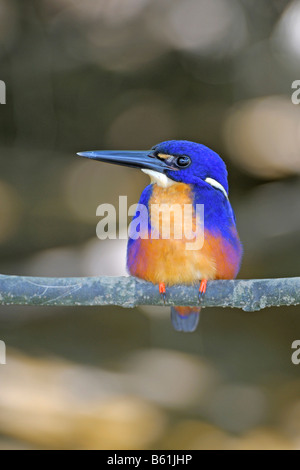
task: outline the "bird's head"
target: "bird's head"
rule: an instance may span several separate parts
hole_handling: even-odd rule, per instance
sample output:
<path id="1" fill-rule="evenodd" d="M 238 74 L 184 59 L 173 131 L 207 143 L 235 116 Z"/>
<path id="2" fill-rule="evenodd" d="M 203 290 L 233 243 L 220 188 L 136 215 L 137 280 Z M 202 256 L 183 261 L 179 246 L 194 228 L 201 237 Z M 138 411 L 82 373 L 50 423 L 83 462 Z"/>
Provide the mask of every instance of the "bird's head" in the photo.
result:
<path id="1" fill-rule="evenodd" d="M 225 164 L 219 155 L 204 145 L 188 141 L 180 140 L 169 140 L 156 145 L 149 151 L 95 151 L 78 153 L 78 155 L 100 161 L 128 166 L 141 169 L 142 171 L 150 176 L 151 180 L 161 186 L 166 187 L 170 186 L 177 182 L 200 185 L 220 191 L 228 198 L 228 191 L 227 172 Z"/>

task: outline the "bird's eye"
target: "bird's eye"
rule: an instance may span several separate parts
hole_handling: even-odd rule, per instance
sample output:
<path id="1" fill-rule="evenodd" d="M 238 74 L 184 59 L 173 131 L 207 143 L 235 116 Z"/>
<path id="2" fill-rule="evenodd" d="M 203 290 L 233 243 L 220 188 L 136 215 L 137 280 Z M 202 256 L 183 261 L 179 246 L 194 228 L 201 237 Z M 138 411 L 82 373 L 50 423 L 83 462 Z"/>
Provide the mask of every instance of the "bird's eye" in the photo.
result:
<path id="1" fill-rule="evenodd" d="M 190 157 L 186 156 L 178 156 L 176 160 L 176 165 L 180 168 L 184 168 L 188 167 L 191 163 L 191 161 Z"/>

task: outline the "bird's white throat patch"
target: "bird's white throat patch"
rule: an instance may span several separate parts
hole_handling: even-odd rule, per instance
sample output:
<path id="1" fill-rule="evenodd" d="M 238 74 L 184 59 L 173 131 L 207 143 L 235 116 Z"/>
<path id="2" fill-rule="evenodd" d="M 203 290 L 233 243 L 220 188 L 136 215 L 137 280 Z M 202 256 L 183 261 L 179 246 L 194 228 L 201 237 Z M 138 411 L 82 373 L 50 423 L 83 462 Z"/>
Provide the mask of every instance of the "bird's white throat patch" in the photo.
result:
<path id="1" fill-rule="evenodd" d="M 157 172 L 153 170 L 147 169 L 142 169 L 142 173 L 143 172 L 149 176 L 152 184 L 156 183 L 159 187 L 167 188 L 175 184 L 176 184 L 176 182 L 167 177 L 165 174 Z"/>

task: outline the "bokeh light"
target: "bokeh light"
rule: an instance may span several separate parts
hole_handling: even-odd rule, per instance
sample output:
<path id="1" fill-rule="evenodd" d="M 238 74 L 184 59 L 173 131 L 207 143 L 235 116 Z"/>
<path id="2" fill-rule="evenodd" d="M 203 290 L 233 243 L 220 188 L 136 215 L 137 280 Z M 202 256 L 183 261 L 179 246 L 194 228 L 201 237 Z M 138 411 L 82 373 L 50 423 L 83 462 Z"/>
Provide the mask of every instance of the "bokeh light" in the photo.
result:
<path id="1" fill-rule="evenodd" d="M 272 38 L 275 51 L 279 54 L 282 61 L 294 70 L 300 71 L 299 63 L 300 55 L 300 50 L 299 46 L 300 40 L 300 4 L 299 0 L 294 0 L 296 1 L 290 2 L 279 21 L 274 30 L 273 36 Z"/>
<path id="2" fill-rule="evenodd" d="M 234 0 L 187 0 L 184 2 L 176 0 L 162 6 L 162 14 L 160 20 L 156 24 L 155 29 L 157 33 L 164 41 L 168 41 L 173 47 L 205 56 L 213 54 L 214 58 L 219 57 L 225 57 L 238 52 L 245 42 L 247 35 L 247 31 L 245 18 L 243 10 L 239 3 Z"/>
<path id="3" fill-rule="evenodd" d="M 255 100 L 241 104 L 229 114 L 225 128 L 225 137 L 229 154 L 234 158 L 237 164 L 256 176 L 263 178 L 276 178 L 300 172 L 300 108 L 292 104 L 291 100 L 287 98 L 274 96 Z"/>

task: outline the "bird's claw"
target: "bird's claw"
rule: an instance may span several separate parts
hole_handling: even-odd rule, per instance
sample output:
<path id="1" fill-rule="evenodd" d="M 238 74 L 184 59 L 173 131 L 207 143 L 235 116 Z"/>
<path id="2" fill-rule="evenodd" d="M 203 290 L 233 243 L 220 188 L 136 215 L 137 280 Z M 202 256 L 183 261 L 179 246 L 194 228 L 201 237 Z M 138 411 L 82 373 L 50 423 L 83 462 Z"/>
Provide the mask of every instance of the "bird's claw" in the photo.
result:
<path id="1" fill-rule="evenodd" d="M 166 297 L 166 287 L 164 282 L 160 282 L 162 283 L 159 283 L 159 292 L 164 303 L 165 305 Z"/>
<path id="2" fill-rule="evenodd" d="M 207 281 L 208 280 L 204 279 L 202 281 L 201 279 L 199 290 L 198 296 L 199 302 L 200 303 L 202 302 L 206 291 L 207 285 Z"/>

